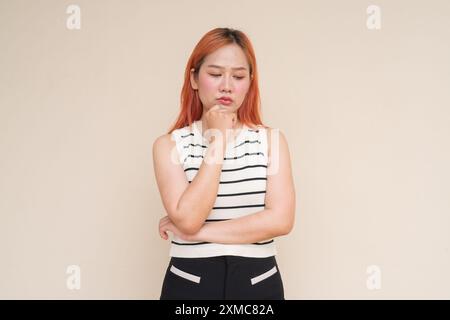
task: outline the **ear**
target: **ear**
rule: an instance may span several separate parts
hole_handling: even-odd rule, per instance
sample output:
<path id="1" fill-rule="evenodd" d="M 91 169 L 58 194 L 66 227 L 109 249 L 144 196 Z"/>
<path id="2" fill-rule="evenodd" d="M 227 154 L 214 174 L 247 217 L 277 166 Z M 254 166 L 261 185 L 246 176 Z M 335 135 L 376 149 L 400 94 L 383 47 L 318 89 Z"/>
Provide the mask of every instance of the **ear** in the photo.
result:
<path id="1" fill-rule="evenodd" d="M 195 70 L 193 67 L 190 71 L 190 78 L 191 86 L 194 90 L 198 90 L 198 86 L 195 75 Z"/>

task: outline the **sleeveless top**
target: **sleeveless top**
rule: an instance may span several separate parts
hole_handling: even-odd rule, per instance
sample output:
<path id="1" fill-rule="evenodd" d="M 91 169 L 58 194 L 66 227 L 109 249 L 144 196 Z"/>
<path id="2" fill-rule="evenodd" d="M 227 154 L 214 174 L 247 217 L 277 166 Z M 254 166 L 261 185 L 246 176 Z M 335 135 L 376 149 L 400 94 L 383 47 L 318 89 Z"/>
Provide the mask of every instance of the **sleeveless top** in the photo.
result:
<path id="1" fill-rule="evenodd" d="M 266 189 L 268 156 L 267 130 L 262 126 L 257 126 L 254 130 L 244 125 L 236 138 L 227 144 L 222 167 L 218 192 L 214 205 L 205 223 L 215 223 L 219 221 L 237 218 L 264 210 Z M 226 255 L 230 255 L 250 257 L 265 257 L 274 256 L 277 252 L 274 239 L 269 239 L 255 243 L 243 244 L 223 244 L 219 243 L 186 241 L 174 235 L 171 244 L 169 255 L 175 257 L 208 257 Z M 176 142 L 177 156 L 183 168 L 189 183 L 194 179 L 204 159 L 206 151 L 209 146 L 208 140 L 202 136 L 201 120 L 193 121 L 192 126 L 187 126 L 174 130 L 171 138 Z"/>

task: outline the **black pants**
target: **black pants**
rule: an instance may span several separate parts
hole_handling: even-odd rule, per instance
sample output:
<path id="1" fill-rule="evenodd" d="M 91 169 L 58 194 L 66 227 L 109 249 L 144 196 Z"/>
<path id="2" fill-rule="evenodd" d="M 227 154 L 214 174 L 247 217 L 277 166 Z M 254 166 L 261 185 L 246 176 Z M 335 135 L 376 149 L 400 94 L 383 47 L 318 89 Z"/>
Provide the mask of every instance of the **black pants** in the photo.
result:
<path id="1" fill-rule="evenodd" d="M 251 299 L 261 300 L 265 299 L 278 300 L 284 300 L 284 290 L 281 275 L 276 261 L 275 256 L 260 258 L 225 255 L 221 256 L 201 258 L 187 258 L 171 257 L 165 276 L 162 287 L 160 300 L 175 299 L 195 299 L 202 300 L 213 299 L 217 300 L 232 299 L 236 300 Z"/>

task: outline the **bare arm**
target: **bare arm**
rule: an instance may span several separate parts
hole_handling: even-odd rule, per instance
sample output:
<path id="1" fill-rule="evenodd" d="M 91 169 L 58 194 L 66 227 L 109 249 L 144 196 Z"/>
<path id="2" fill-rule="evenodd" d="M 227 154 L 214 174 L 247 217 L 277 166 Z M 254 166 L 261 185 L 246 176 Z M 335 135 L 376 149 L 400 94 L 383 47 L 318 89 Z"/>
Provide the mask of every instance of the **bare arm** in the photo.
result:
<path id="1" fill-rule="evenodd" d="M 200 229 L 213 207 L 218 191 L 223 158 L 223 149 L 215 147 L 217 142 L 211 142 L 210 146 L 206 152 L 205 157 L 193 181 L 189 184 L 184 171 L 182 165 L 173 161 L 171 155 L 176 147 L 175 142 L 171 140 L 170 134 L 166 134 L 158 138 L 153 145 L 153 163 L 157 182 L 163 204 L 170 219 L 180 231 L 187 234 L 191 234 L 195 233 Z"/>
<path id="2" fill-rule="evenodd" d="M 283 134 L 279 131 L 279 147 L 273 155 L 269 150 L 270 160 L 268 167 L 268 172 L 275 174 L 268 175 L 266 194 L 265 209 L 261 211 L 242 217 L 225 221 L 206 223 L 197 233 L 190 235 L 186 235 L 185 239 L 191 241 L 205 241 L 219 243 L 241 244 L 263 241 L 278 236 L 287 234 L 292 230 L 295 219 L 295 190 L 291 170 L 291 166 L 288 146 L 285 138 Z M 170 225 L 165 224 L 162 230 L 162 236 L 166 230 L 170 230 Z M 277 152 L 279 156 L 277 160 Z"/>

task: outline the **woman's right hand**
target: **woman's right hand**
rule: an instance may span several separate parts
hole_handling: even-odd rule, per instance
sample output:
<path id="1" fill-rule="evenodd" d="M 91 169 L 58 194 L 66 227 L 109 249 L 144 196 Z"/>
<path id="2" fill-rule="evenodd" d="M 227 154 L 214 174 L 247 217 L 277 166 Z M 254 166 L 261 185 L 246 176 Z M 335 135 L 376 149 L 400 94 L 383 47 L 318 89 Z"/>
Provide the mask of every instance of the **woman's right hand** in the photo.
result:
<path id="1" fill-rule="evenodd" d="M 225 148 L 228 136 L 231 132 L 236 122 L 236 114 L 228 111 L 227 108 L 219 104 L 216 104 L 206 112 L 204 120 L 208 129 L 212 129 L 219 130 L 221 134 L 223 143 Z M 213 132 L 211 138 L 215 139 L 215 135 Z"/>

